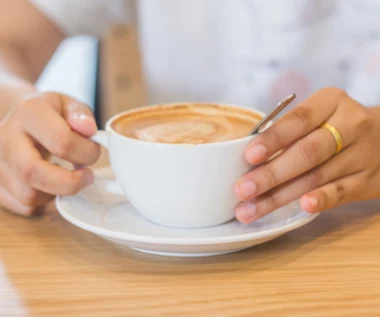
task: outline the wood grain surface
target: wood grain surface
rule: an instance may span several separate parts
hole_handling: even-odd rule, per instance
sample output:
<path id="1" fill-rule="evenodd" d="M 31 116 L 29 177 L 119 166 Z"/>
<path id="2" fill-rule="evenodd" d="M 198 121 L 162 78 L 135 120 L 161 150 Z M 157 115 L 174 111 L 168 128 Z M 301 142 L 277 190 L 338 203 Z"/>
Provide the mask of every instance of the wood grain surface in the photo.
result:
<path id="1" fill-rule="evenodd" d="M 119 248 L 71 225 L 52 210 L 42 217 L 27 220 L 4 211 L 0 211 L 0 316 L 92 316 L 314 316 L 380 316 L 380 201 L 345 206 L 321 215 L 310 224 L 273 241 L 236 254 L 206 258 L 185 259 L 154 256 Z"/>

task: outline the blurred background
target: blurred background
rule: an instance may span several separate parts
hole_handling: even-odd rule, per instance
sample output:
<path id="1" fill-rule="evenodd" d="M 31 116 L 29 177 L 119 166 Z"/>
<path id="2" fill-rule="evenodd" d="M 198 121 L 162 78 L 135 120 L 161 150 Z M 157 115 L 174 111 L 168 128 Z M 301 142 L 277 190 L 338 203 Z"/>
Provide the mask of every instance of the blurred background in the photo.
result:
<path id="1" fill-rule="evenodd" d="M 89 36 L 79 36 L 69 38 L 62 42 L 59 48 L 45 69 L 37 83 L 38 90 L 56 91 L 70 95 L 82 101 L 90 106 L 94 111 L 96 100 L 96 83 L 98 59 L 98 40 Z"/>

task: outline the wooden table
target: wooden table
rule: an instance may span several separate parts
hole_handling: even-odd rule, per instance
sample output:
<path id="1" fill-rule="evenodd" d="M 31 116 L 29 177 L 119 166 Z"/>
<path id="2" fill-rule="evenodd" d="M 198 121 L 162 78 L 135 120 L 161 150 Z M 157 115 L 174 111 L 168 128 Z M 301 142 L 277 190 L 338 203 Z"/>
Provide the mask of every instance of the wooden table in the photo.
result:
<path id="1" fill-rule="evenodd" d="M 73 226 L 53 211 L 40 218 L 26 219 L 0 210 L 0 317 L 21 316 L 79 316 L 83 317 L 112 316 L 325 316 L 331 317 L 340 316 L 380 316 L 380 202 L 368 202 L 343 207 L 321 215 L 310 224 L 273 241 L 236 254 L 206 258 L 187 259 L 152 256 L 125 249 L 121 249 Z"/>

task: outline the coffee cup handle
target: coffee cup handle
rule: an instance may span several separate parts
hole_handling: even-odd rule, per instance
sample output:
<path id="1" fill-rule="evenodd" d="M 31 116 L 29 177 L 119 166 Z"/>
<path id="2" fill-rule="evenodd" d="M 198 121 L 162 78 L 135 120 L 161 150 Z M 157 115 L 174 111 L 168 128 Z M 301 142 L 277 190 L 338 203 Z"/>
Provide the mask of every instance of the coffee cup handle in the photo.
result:
<path id="1" fill-rule="evenodd" d="M 113 194 L 125 196 L 122 189 L 116 180 L 110 180 L 97 175 L 95 175 L 94 182 L 94 184 Z M 101 145 L 108 150 L 108 135 L 109 133 L 103 130 L 100 130 L 94 135 L 90 137 L 90 140 Z"/>

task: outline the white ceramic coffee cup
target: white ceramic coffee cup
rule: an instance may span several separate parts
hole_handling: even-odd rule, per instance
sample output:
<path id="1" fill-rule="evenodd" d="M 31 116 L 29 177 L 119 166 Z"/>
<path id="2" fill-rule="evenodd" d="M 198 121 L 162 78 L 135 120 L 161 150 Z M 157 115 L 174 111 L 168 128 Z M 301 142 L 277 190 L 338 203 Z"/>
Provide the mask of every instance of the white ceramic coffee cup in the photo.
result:
<path id="1" fill-rule="evenodd" d="M 108 149 L 111 165 L 116 178 L 116 182 L 100 181 L 100 185 L 109 191 L 124 195 L 137 210 L 146 218 L 161 225 L 179 228 L 196 228 L 214 226 L 228 221 L 234 218 L 234 208 L 239 201 L 234 194 L 233 187 L 237 179 L 252 168 L 244 159 L 243 153 L 245 148 L 254 136 L 222 142 L 193 145 L 185 144 L 167 144 L 148 142 L 127 137 L 120 134 L 113 129 L 113 122 L 120 117 L 128 113 L 141 110 L 141 108 L 119 114 L 111 118 L 106 124 L 105 131 L 100 131 L 91 138 Z M 250 109 L 254 114 L 264 115 L 259 111 Z"/>

